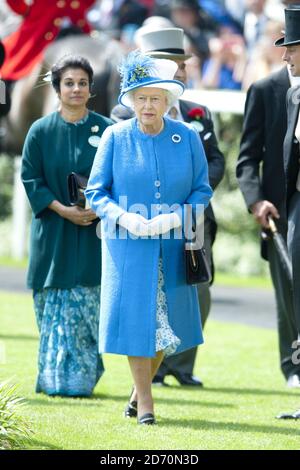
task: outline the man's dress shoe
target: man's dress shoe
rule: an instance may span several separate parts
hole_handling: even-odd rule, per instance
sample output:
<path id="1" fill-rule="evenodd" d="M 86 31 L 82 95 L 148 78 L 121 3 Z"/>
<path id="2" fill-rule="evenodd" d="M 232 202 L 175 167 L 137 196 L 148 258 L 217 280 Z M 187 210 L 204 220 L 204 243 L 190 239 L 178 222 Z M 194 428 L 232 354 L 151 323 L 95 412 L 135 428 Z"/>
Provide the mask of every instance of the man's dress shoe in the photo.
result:
<path id="1" fill-rule="evenodd" d="M 289 376 L 287 380 L 287 387 L 290 388 L 300 388 L 300 379 L 299 375 L 295 374 L 294 374 L 290 376 Z"/>
<path id="2" fill-rule="evenodd" d="M 170 386 L 168 384 L 164 382 L 164 377 L 157 375 L 155 375 L 152 381 L 152 384 L 159 387 L 159 386 L 164 387 Z"/>
<path id="3" fill-rule="evenodd" d="M 283 413 L 281 414 L 276 417 L 278 419 L 296 419 L 294 420 L 300 419 L 300 408 L 293 413 Z"/>
<path id="4" fill-rule="evenodd" d="M 179 383 L 180 385 L 187 386 L 194 386 L 203 387 L 203 382 L 198 378 L 197 377 L 187 373 L 170 372 L 169 375 L 173 375 Z"/>

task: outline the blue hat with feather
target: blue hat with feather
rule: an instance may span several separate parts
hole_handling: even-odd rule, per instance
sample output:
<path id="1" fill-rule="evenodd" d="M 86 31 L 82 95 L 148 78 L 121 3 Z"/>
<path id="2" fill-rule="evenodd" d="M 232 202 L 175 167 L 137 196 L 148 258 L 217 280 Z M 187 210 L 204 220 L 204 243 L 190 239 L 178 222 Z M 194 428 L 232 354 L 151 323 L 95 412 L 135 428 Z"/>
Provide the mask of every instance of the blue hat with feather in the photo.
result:
<path id="1" fill-rule="evenodd" d="M 184 92 L 184 84 L 181 82 L 173 79 L 178 67 L 173 60 L 151 58 L 137 50 L 128 54 L 127 58 L 123 62 L 119 69 L 121 77 L 121 92 L 119 96 L 119 103 L 127 107 L 132 107 L 132 103 L 130 99 L 130 94 L 132 91 L 142 87 L 151 87 L 160 88 L 171 92 L 174 97 L 174 100 L 178 99 Z"/>

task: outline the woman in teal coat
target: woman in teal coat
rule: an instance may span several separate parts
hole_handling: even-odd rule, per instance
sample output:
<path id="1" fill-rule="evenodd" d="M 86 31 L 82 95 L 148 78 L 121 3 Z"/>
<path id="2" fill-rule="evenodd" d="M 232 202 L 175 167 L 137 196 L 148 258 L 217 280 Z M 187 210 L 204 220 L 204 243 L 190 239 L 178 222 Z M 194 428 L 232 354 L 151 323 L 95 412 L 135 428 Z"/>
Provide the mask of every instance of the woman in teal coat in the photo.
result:
<path id="1" fill-rule="evenodd" d="M 155 422 L 151 389 L 151 381 L 164 355 L 182 351 L 203 343 L 196 287 L 186 284 L 185 276 L 183 224 L 181 214 L 184 205 L 190 205 L 195 213 L 197 204 L 203 210 L 208 204 L 212 191 L 209 185 L 206 158 L 198 134 L 191 126 L 163 117 L 172 100 L 176 100 L 183 92 L 183 83 L 173 80 L 177 65 L 170 60 L 152 59 L 133 51 L 128 57 L 122 69 L 123 79 L 119 101 L 134 108 L 137 117 L 110 127 L 104 133 L 96 155 L 86 192 L 91 207 L 102 220 L 102 273 L 99 341 L 100 352 L 123 354 L 128 356 L 135 386 L 130 402 L 126 409 L 125 416 L 137 416 L 139 424 L 151 424 Z"/>
<path id="2" fill-rule="evenodd" d="M 88 110 L 86 106 L 90 95 L 90 90 L 93 79 L 93 71 L 89 63 L 82 57 L 66 56 L 53 66 L 51 72 L 51 80 L 60 102 L 59 110 L 37 121 L 31 127 L 24 143 L 22 166 L 22 178 L 33 212 L 30 243 L 30 255 L 28 275 L 28 287 L 33 289 L 34 306 L 40 333 L 39 370 L 36 391 L 52 395 L 77 396 L 90 396 L 104 370 L 101 357 L 98 351 L 98 324 L 101 270 L 101 243 L 96 234 L 97 217 L 90 208 L 83 209 L 77 206 L 71 207 L 68 196 L 67 177 L 72 171 L 89 177 L 96 150 L 103 132 L 112 123 L 108 119 Z"/>

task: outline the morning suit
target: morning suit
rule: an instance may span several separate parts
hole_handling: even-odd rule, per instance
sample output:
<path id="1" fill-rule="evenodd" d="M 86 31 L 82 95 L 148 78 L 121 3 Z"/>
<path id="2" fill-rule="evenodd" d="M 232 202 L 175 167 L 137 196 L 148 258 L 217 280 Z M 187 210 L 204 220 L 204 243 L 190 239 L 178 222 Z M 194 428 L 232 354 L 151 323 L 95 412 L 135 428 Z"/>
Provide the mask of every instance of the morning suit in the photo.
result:
<path id="1" fill-rule="evenodd" d="M 285 181 L 283 163 L 283 143 L 287 127 L 286 108 L 286 94 L 290 86 L 290 81 L 286 66 L 279 71 L 262 80 L 255 83 L 248 89 L 244 118 L 243 131 L 241 141 L 240 152 L 237 165 L 237 176 L 241 190 L 249 210 L 254 203 L 263 200 L 271 201 L 280 213 L 280 219 L 275 221 L 279 231 L 286 241 L 287 235 L 286 196 Z M 280 358 L 282 372 L 286 378 L 300 371 L 300 367 L 292 364 L 292 342 L 296 339 L 297 333 L 294 317 L 292 290 L 280 261 L 272 239 L 262 241 L 261 250 L 263 258 L 268 260 L 276 297 Z"/>

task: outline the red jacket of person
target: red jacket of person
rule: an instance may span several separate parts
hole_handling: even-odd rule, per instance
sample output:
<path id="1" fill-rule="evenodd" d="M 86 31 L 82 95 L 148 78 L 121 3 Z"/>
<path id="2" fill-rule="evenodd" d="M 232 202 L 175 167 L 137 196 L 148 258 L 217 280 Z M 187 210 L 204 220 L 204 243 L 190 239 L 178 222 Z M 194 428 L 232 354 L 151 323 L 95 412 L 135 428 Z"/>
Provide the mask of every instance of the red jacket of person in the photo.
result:
<path id="1" fill-rule="evenodd" d="M 77 26 L 86 33 L 90 33 L 90 26 L 86 19 L 87 10 L 94 4 L 95 0 L 50 0 L 48 3 L 43 0 L 32 0 L 31 4 L 23 0 L 7 0 L 8 5 L 17 13 L 23 15 L 24 19 L 17 31 L 3 39 L 3 43 L 5 48 L 6 56 L 5 61 L 1 69 L 1 78 L 8 80 L 17 80 L 29 74 L 33 68 L 42 58 L 43 50 L 55 39 L 59 32 L 64 18 L 68 18 L 72 24 Z"/>

